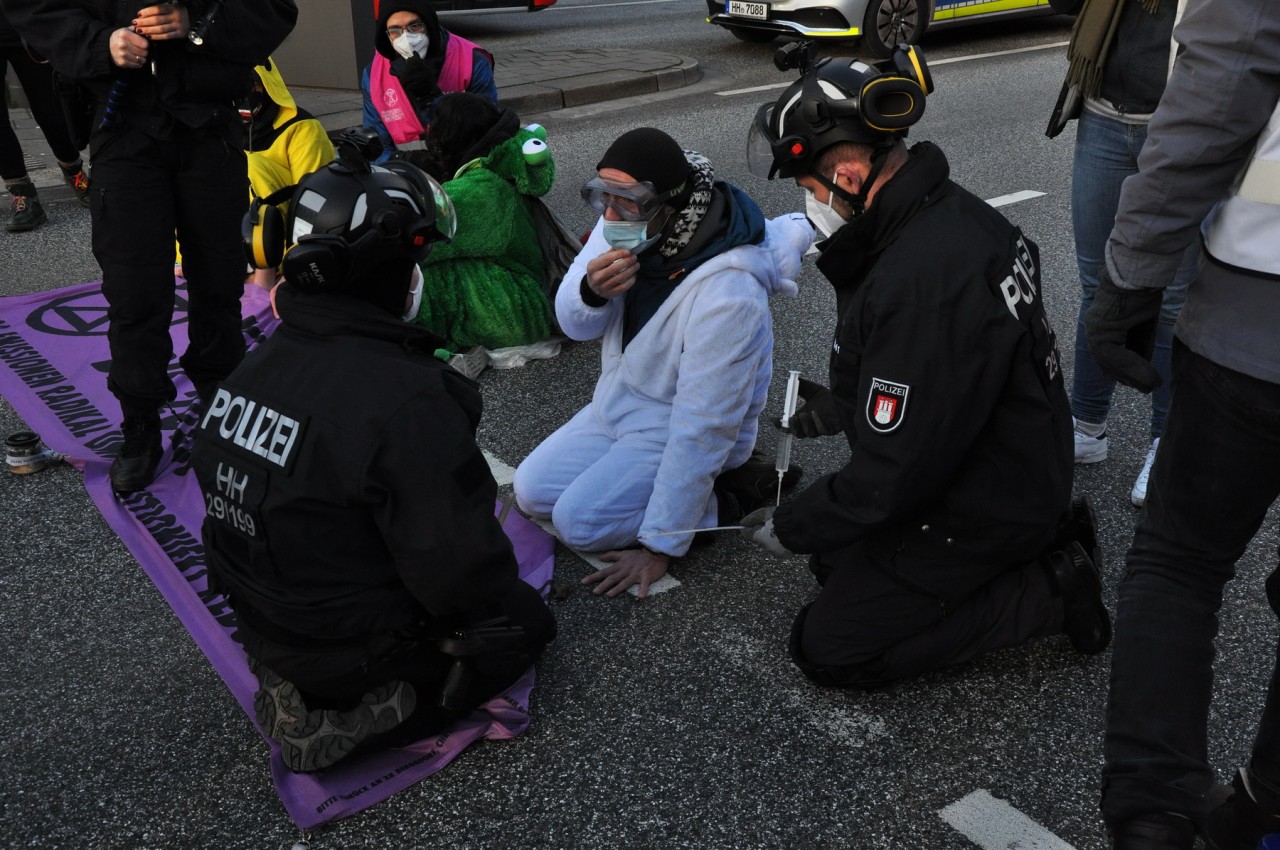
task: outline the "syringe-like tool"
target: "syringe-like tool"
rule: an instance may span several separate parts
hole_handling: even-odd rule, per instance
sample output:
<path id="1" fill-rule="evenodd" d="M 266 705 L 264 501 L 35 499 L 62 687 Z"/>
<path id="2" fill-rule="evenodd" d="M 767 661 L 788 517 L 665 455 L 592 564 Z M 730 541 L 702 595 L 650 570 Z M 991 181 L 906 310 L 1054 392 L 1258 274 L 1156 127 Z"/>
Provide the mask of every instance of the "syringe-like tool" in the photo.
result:
<path id="1" fill-rule="evenodd" d="M 790 430 L 790 419 L 794 415 L 798 401 L 800 371 L 790 369 L 781 423 L 782 431 L 778 438 L 777 455 L 775 468 L 778 474 L 778 490 L 776 504 L 780 505 L 784 474 L 789 470 L 791 448 L 794 436 Z"/>

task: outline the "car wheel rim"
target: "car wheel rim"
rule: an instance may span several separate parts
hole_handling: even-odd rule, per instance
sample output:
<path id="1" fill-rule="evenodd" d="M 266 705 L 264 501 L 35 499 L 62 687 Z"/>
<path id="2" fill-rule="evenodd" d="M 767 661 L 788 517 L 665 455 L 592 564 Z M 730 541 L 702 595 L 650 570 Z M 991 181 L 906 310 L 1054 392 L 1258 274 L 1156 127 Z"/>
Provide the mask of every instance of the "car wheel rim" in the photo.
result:
<path id="1" fill-rule="evenodd" d="M 890 46 L 909 41 L 913 38 L 918 30 L 919 8 L 917 0 L 880 0 L 876 20 L 878 36 L 883 44 Z"/>

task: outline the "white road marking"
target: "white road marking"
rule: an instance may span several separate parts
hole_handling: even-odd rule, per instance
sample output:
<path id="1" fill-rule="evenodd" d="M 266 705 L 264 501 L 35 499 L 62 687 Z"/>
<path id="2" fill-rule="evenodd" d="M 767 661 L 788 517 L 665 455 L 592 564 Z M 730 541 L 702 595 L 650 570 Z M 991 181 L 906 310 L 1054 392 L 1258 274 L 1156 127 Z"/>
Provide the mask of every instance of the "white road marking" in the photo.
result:
<path id="1" fill-rule="evenodd" d="M 994 52 L 954 57 L 936 60 L 928 60 L 928 66 L 931 68 L 947 64 L 990 58 L 1041 50 L 1065 47 L 1069 43 L 1064 41 Z M 718 96 L 728 96 L 754 93 L 771 90 L 781 89 L 791 85 L 794 80 L 789 81 L 740 89 L 715 92 Z"/>
<path id="2" fill-rule="evenodd" d="M 1074 848 L 1014 808 L 1005 801 L 996 799 L 986 789 L 979 789 L 943 809 L 939 814 L 943 820 L 984 850 L 1070 850 Z"/>
<path id="3" fill-rule="evenodd" d="M 1047 193 L 1031 190 L 1024 190 L 1004 195 L 989 199 L 986 202 L 991 206 L 996 208 L 1027 200 L 1045 195 Z"/>
<path id="4" fill-rule="evenodd" d="M 812 689 L 782 685 L 774 690 L 781 695 L 795 714 L 806 718 L 810 724 L 823 731 L 842 745 L 854 748 L 860 748 L 888 735 L 888 731 L 882 719 L 835 703 L 844 698 L 843 692 L 823 691 L 816 700 Z M 740 634 L 722 633 L 715 638 L 716 648 L 720 650 L 725 661 L 753 675 L 758 675 L 761 670 L 782 657 L 776 649 Z"/>
<path id="5" fill-rule="evenodd" d="M 513 482 L 515 469 L 486 450 L 483 454 L 498 485 L 505 486 Z M 669 573 L 649 586 L 649 595 L 659 594 L 680 586 L 680 582 Z M 594 555 L 564 545 L 597 570 L 605 568 L 607 564 Z M 563 539 L 549 520 L 533 519 L 534 522 L 563 543 Z M 639 592 L 638 586 L 633 586 L 627 591 L 638 598 Z"/>

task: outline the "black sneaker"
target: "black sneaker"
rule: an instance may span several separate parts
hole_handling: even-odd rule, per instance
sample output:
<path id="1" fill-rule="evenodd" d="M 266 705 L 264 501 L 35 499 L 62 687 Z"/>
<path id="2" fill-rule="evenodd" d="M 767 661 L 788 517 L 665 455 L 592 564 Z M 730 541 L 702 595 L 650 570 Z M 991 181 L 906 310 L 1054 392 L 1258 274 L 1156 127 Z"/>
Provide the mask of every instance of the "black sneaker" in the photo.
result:
<path id="1" fill-rule="evenodd" d="M 1239 769 L 1231 785 L 1216 785 L 1209 793 L 1210 810 L 1204 844 L 1212 850 L 1254 850 L 1263 836 L 1280 832 L 1280 815 L 1270 813 L 1271 807 L 1260 802 L 1258 798 L 1280 803 L 1280 790 L 1273 790 L 1245 769 Z"/>
<path id="2" fill-rule="evenodd" d="M 74 170 L 62 169 L 64 179 L 68 186 L 72 188 L 80 204 L 85 207 L 90 206 L 89 196 L 90 180 L 83 167 L 83 163 L 81 162 L 71 167 Z"/>
<path id="3" fill-rule="evenodd" d="M 1064 612 L 1064 630 L 1076 650 L 1084 654 L 1096 654 L 1102 652 L 1109 644 L 1111 637 L 1110 615 L 1102 600 L 1100 577 L 1096 567 L 1079 542 L 1073 542 L 1063 549 L 1054 551 L 1043 557 L 1043 562 L 1047 568 L 1051 585 L 1063 602 Z"/>
<path id="4" fill-rule="evenodd" d="M 416 708 L 416 695 L 412 686 L 402 681 L 391 681 L 378 686 L 364 695 L 356 706 L 343 710 L 322 710 L 306 711 L 305 704 L 295 686 L 260 665 L 257 670 L 261 687 L 255 695 L 255 715 L 260 725 L 281 747 L 281 755 L 286 766 L 295 773 L 310 773 L 327 769 L 349 755 L 362 743 L 374 735 L 389 731 L 400 725 Z"/>
<path id="5" fill-rule="evenodd" d="M 47 222 L 47 216 L 36 196 L 36 189 L 33 183 L 27 182 L 10 185 L 9 190 L 12 195 L 10 207 L 13 217 L 5 229 L 9 232 L 22 232 L 32 230 Z"/>
<path id="6" fill-rule="evenodd" d="M 157 468 L 163 452 L 159 417 L 158 412 L 149 415 L 125 417 L 122 426 L 124 441 L 116 458 L 110 468 L 110 479 L 113 490 L 119 494 L 127 494 L 145 488 L 154 481 Z"/>
<path id="7" fill-rule="evenodd" d="M 757 448 L 743 465 L 732 469 L 723 471 L 715 478 L 714 489 L 731 494 L 737 501 L 743 515 L 775 499 L 778 492 L 778 476 L 774 460 Z M 794 488 L 803 477 L 803 469 L 797 464 L 792 463 L 782 478 L 782 490 L 787 491 Z"/>
<path id="8" fill-rule="evenodd" d="M 1114 850 L 1192 850 L 1195 844 L 1196 831 L 1193 822 L 1188 818 L 1165 812 L 1147 814 L 1120 824 L 1109 825 Z"/>

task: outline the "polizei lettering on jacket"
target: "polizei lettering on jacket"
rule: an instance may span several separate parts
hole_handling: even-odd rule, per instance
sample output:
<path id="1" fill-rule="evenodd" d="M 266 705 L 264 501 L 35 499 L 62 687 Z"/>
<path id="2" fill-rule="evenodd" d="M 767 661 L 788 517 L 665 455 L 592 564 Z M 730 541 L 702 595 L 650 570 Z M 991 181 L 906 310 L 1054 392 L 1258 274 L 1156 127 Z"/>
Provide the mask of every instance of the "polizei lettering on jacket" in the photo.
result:
<path id="1" fill-rule="evenodd" d="M 211 437 L 216 428 L 217 437 L 284 469 L 288 467 L 291 456 L 302 434 L 303 423 L 257 401 L 220 387 L 201 423 L 201 430 Z"/>
<path id="2" fill-rule="evenodd" d="M 1023 238 L 1019 234 L 1015 247 L 1014 263 L 1011 273 L 998 284 L 1006 304 L 1015 319 L 1027 323 L 1018 311 L 1019 305 L 1031 305 L 1037 296 L 1036 271 L 1035 262 Z"/>

